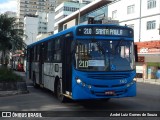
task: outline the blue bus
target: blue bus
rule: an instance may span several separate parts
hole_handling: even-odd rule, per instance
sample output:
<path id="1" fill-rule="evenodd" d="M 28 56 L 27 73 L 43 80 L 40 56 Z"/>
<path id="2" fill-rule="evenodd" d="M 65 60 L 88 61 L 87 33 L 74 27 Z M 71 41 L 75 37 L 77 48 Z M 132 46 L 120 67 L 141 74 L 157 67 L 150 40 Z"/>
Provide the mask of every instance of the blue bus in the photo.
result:
<path id="1" fill-rule="evenodd" d="M 114 98 L 129 97 L 136 96 L 136 82 L 132 79 L 136 76 L 135 65 L 135 54 L 134 45 L 133 30 L 126 26 L 113 25 L 101 24 L 90 24 L 86 25 L 78 25 L 48 37 L 29 45 L 27 48 L 27 61 L 26 72 L 27 78 L 32 80 L 35 87 L 39 86 L 43 88 L 46 88 L 54 92 L 58 99 L 63 102 L 68 98 L 75 100 L 107 99 Z"/>

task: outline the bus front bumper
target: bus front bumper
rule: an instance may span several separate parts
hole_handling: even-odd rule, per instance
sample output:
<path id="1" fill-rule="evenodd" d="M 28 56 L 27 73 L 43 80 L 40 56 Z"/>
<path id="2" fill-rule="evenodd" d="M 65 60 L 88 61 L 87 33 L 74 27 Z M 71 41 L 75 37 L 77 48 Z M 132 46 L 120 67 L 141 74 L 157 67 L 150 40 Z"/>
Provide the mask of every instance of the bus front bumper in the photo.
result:
<path id="1" fill-rule="evenodd" d="M 78 100 L 93 99 L 97 99 L 114 98 L 131 97 L 136 96 L 136 83 L 135 81 L 131 81 L 133 82 L 128 83 L 125 85 L 118 87 L 113 87 L 109 88 L 93 86 L 89 85 L 79 84 L 75 85 L 72 92 L 72 99 L 74 100 Z"/>

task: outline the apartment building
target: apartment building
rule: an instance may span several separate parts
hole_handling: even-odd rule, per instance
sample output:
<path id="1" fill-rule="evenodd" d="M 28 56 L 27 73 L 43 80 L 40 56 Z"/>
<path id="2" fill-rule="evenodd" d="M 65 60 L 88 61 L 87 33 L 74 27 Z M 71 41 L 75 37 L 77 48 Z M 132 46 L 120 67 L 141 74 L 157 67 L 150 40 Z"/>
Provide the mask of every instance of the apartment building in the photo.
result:
<path id="1" fill-rule="evenodd" d="M 133 28 L 134 30 L 134 38 L 136 43 L 138 47 L 138 55 L 139 61 L 136 66 L 137 72 L 138 73 L 140 77 L 147 78 L 149 79 L 152 78 L 156 79 L 156 71 L 159 69 L 160 65 L 160 1 L 158 0 L 117 0 L 108 5 L 108 17 L 110 17 L 115 20 L 119 20 L 119 24 L 122 25 L 126 25 Z"/>
<path id="2" fill-rule="evenodd" d="M 55 13 L 53 12 L 38 12 L 34 15 L 37 15 L 39 19 L 38 24 L 38 34 L 44 34 L 49 32 L 53 32 L 54 24 L 55 19 L 54 21 Z"/>
<path id="3" fill-rule="evenodd" d="M 35 12 L 46 12 L 46 13 L 50 12 L 54 12 L 55 7 L 64 1 L 67 1 L 65 0 L 17 0 L 17 14 L 18 22 L 23 22 L 24 18 L 25 15 L 28 14 L 33 14 L 33 15 L 37 13 Z M 23 26 L 19 26 L 22 28 L 23 28 Z"/>
<path id="4" fill-rule="evenodd" d="M 26 15 L 24 19 L 24 35 L 25 33 L 26 37 L 24 37 L 24 42 L 28 45 L 36 41 L 36 37 L 38 33 L 38 27 L 39 19 L 37 15 Z"/>
<path id="5" fill-rule="evenodd" d="M 27 45 L 37 41 L 43 38 L 43 37 L 47 37 L 49 34 L 53 34 L 54 22 L 54 13 L 38 12 L 34 15 L 26 15 L 24 19 L 24 32 L 27 37 L 24 38 L 24 42 L 25 41 Z"/>
<path id="6" fill-rule="evenodd" d="M 154 40 L 158 40 L 160 39 L 159 30 L 158 30 L 160 26 L 160 1 L 158 0 L 121 0 L 117 0 L 108 5 L 108 17 L 110 17 L 115 20 L 119 20 L 119 22 L 121 25 L 125 25 L 125 24 L 133 28 L 135 32 L 135 42 L 148 41 Z"/>
<path id="7" fill-rule="evenodd" d="M 37 11 L 36 16 L 37 14 L 39 19 L 37 29 L 38 29 L 38 33 L 36 39 L 37 41 L 42 39 L 50 35 L 51 34 L 53 34 L 54 30 L 53 32 L 54 27 L 55 19 L 54 20 L 55 14 L 54 12 L 45 13 L 47 12 L 38 12 Z"/>
<path id="8" fill-rule="evenodd" d="M 16 19 L 16 12 L 8 11 L 3 14 L 5 14 L 9 17 L 15 17 Z"/>
<path id="9" fill-rule="evenodd" d="M 55 20 L 62 19 L 61 17 L 64 17 L 68 15 L 73 12 L 79 8 L 79 1 L 74 1 L 70 2 L 65 2 L 61 4 L 63 6 L 57 6 L 57 8 L 53 8 L 56 9 L 58 8 L 58 10 L 55 12 L 55 10 L 54 11 L 50 10 L 43 9 L 39 10 L 37 9 L 33 10 L 29 10 L 32 12 L 28 12 L 27 14 L 25 14 L 24 24 L 23 28 L 24 28 L 25 35 L 29 37 L 25 38 L 24 37 L 24 41 L 28 44 L 30 44 L 36 41 L 48 36 L 48 35 L 53 34 L 54 27 L 55 21 Z M 67 10 L 61 14 L 61 9 L 63 12 L 63 9 Z M 57 12 L 60 14 L 57 14 L 61 16 L 55 16 L 55 14 Z M 64 1 L 65 0 L 60 0 L 62 1 L 58 1 L 57 4 Z M 28 6 L 31 5 L 29 1 L 25 2 L 28 3 Z M 40 1 L 41 5 L 43 4 L 42 0 Z M 34 26 L 32 23 L 32 21 L 34 21 Z M 38 17 L 34 17 L 35 14 Z M 33 25 L 32 27 L 29 26 Z M 76 4 L 77 6 L 77 7 L 75 6 Z M 35 30 L 37 32 L 34 32 Z M 44 0 L 46 1 L 48 0 Z M 34 28 L 32 28 L 33 26 Z M 34 31 L 32 30 L 34 29 Z M 71 7 L 68 7 L 69 6 Z M 34 13 L 35 12 L 37 13 Z M 35 23 L 36 22 L 38 23 Z M 29 32 L 30 31 L 32 32 Z"/>

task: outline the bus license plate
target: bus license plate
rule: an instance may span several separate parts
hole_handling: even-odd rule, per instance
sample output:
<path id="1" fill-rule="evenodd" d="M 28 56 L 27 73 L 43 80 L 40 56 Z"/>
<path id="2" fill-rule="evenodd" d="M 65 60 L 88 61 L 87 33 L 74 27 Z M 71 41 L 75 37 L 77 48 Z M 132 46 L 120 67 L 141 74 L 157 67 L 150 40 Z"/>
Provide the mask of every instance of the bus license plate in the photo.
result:
<path id="1" fill-rule="evenodd" d="M 106 90 L 105 95 L 115 95 L 115 92 L 113 91 L 107 91 Z"/>

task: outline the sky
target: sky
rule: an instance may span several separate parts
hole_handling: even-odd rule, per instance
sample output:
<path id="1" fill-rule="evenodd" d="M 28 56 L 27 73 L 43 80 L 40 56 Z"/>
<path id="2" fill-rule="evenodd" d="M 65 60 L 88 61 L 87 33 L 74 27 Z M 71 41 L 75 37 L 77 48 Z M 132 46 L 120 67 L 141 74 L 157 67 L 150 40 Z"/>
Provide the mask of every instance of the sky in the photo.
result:
<path id="1" fill-rule="evenodd" d="M 0 13 L 3 13 L 7 11 L 11 11 L 16 12 L 17 10 L 17 4 L 16 0 L 0 0 Z"/>

